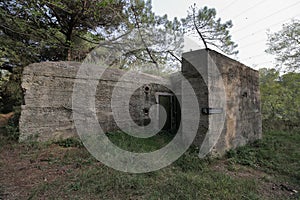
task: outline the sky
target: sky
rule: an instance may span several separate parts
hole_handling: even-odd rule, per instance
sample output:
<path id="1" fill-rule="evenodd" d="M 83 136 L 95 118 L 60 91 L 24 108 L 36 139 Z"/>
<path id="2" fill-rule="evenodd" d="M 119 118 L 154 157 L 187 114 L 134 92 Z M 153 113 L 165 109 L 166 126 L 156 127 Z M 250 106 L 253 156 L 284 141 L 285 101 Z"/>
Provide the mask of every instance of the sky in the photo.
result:
<path id="1" fill-rule="evenodd" d="M 230 29 L 230 33 L 234 42 L 238 44 L 239 54 L 236 56 L 229 56 L 252 68 L 257 69 L 266 67 L 268 68 L 275 67 L 275 56 L 265 53 L 267 40 L 267 32 L 269 31 L 273 33 L 278 31 L 282 28 L 282 24 L 291 22 L 291 19 L 300 19 L 300 0 L 254 0 L 250 1 L 240 0 L 171 0 L 152 0 L 153 11 L 159 15 L 167 14 L 170 20 L 176 17 L 180 19 L 186 17 L 188 8 L 195 3 L 198 8 L 206 6 L 210 8 L 216 8 L 217 16 L 221 18 L 223 23 L 228 20 L 232 20 L 234 26 Z M 191 49 L 194 50 L 203 48 L 201 41 L 194 38 L 188 38 L 186 43 L 187 49 Z"/>

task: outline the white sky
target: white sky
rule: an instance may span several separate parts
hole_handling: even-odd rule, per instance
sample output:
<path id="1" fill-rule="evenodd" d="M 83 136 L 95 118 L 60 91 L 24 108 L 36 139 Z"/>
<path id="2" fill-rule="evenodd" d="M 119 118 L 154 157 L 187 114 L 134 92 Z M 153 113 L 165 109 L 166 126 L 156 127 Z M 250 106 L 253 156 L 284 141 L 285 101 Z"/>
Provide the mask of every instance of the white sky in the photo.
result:
<path id="1" fill-rule="evenodd" d="M 170 20 L 176 17 L 180 19 L 186 16 L 188 8 L 196 2 L 198 8 L 206 6 L 210 8 L 215 8 L 217 12 L 217 17 L 221 18 L 223 22 L 231 19 L 233 23 L 233 27 L 230 32 L 232 36 L 233 41 L 237 43 L 239 52 L 236 59 L 245 64 L 256 69 L 267 67 L 275 67 L 274 57 L 264 52 L 267 47 L 266 45 L 267 41 L 267 31 L 269 28 L 271 32 L 275 32 L 281 29 L 283 23 L 291 22 L 291 18 L 300 19 L 300 0 L 254 0 L 250 1 L 242 0 L 197 0 L 199 1 L 191 0 L 152 0 L 153 10 L 156 14 L 160 15 L 167 14 Z M 198 49 L 203 48 L 201 42 L 195 42 L 188 41 L 189 49 Z"/>

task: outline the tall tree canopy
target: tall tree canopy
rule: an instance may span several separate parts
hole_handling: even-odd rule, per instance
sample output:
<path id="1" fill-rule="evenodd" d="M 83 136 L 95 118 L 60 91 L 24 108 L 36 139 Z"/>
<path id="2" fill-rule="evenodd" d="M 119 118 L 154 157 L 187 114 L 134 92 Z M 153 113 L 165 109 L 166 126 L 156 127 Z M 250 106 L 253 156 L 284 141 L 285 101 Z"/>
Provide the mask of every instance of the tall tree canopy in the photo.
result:
<path id="1" fill-rule="evenodd" d="M 262 113 L 264 122 L 266 126 L 270 126 L 283 124 L 294 126 L 299 126 L 300 116 L 300 73 L 289 72 L 289 73 L 282 75 L 275 69 L 268 69 L 264 68 L 259 70 L 260 74 L 260 86 L 262 106 Z"/>
<path id="2" fill-rule="evenodd" d="M 161 66 L 175 66 L 180 60 L 184 34 L 197 31 L 207 43 L 216 46 L 228 54 L 236 54 L 235 45 L 231 40 L 229 30 L 232 26 L 231 20 L 222 24 L 220 19 L 216 19 L 216 10 L 205 7 L 198 10 L 194 6 L 187 18 L 181 20 L 175 19 L 171 22 L 166 16 L 158 16 L 152 11 L 151 0 L 56 0 L 34 0 L 20 1 L 2 0 L 0 4 L 0 65 L 2 69 L 10 69 L 14 66 L 23 66 L 33 62 L 65 60 L 82 60 L 93 49 L 98 47 L 110 49 L 109 53 L 116 51 L 121 54 L 119 59 L 112 60 L 111 64 L 115 65 L 117 61 L 121 68 L 126 68 L 139 65 L 156 67 Z"/>
<path id="3" fill-rule="evenodd" d="M 186 34 L 187 33 L 197 34 L 204 43 L 206 48 L 208 48 L 207 44 L 214 46 L 226 53 L 230 55 L 238 53 L 237 49 L 236 51 L 237 46 L 232 40 L 230 35 L 229 30 L 233 25 L 231 20 L 222 23 L 220 18 L 216 18 L 216 9 L 212 8 L 205 7 L 198 9 L 194 3 L 194 6 L 191 6 L 188 12 L 188 16 L 184 19 L 182 19 L 184 29 Z"/>
<path id="4" fill-rule="evenodd" d="M 200 33 L 208 44 L 216 46 L 225 52 L 231 54 L 238 53 L 234 50 L 236 46 L 231 40 L 229 30 L 232 26 L 231 20 L 222 24 L 220 19 L 216 19 L 216 10 L 205 7 L 201 9 L 192 8 L 187 18 L 181 20 L 175 19 L 169 20 L 167 15 L 157 16 L 152 10 L 151 0 L 1 0 L 0 5 L 0 72 L 4 69 L 11 71 L 15 68 L 8 85 L 5 73 L 0 73 L 0 105 L 10 105 L 9 109 L 20 104 L 22 95 L 20 87 L 21 77 L 21 69 L 16 66 L 25 66 L 34 62 L 49 61 L 72 60 L 81 61 L 92 56 L 107 60 L 109 65 L 121 68 L 130 68 L 153 73 L 166 74 L 179 68 L 183 49 L 184 34 Z"/>
<path id="5" fill-rule="evenodd" d="M 277 32 L 273 33 L 268 33 L 268 49 L 265 51 L 276 56 L 277 64 L 278 67 L 283 68 L 283 66 L 286 70 L 290 71 L 299 70 L 300 68 L 300 20 L 299 20 L 294 19 L 291 23 L 285 24 L 283 26 L 281 30 Z"/>
<path id="6" fill-rule="evenodd" d="M 101 35 L 97 34 L 97 28 L 102 27 L 113 27 L 121 23 L 123 16 L 123 10 L 125 3 L 121 0 L 46 0 L 39 0 L 17 1 L 5 0 L 0 2 L 0 20 L 1 54 L 5 61 L 11 65 L 15 65 L 46 60 L 70 60 L 77 55 L 81 53 L 83 46 L 82 42 L 91 40 L 95 43 L 101 39 Z"/>
<path id="7" fill-rule="evenodd" d="M 141 71 L 165 70 L 175 65 L 176 55 L 180 57 L 183 41 L 183 34 L 180 21 L 175 18 L 173 21 L 168 20 L 167 15 L 161 16 L 157 16 L 152 10 L 151 1 L 147 1 L 137 0 L 133 5 L 132 3 L 125 13 L 127 18 L 122 25 L 110 32 L 110 30 L 102 30 L 108 36 L 105 41 L 99 43 L 97 51 L 99 52 L 98 57 L 104 56 L 106 59 L 109 56 L 113 58 L 108 65 L 118 64 L 120 68 L 134 68 Z M 115 52 L 122 55 L 114 55 L 113 52 Z"/>

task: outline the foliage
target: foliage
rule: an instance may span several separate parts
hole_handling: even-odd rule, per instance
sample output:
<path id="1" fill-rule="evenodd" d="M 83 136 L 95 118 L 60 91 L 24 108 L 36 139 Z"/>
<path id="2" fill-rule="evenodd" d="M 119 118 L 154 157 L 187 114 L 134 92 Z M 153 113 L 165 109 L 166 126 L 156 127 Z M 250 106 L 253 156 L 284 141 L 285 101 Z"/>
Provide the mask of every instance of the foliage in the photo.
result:
<path id="1" fill-rule="evenodd" d="M 260 85 L 262 108 L 262 114 L 264 122 L 264 126 L 267 128 L 281 128 L 286 128 L 299 127 L 300 115 L 300 74 L 291 72 L 280 76 L 280 73 L 274 69 L 260 69 Z"/>
<path id="2" fill-rule="evenodd" d="M 299 49 L 300 41 L 300 20 L 294 20 L 290 21 L 292 22 L 288 24 L 284 24 L 281 30 L 275 33 L 268 33 L 268 49 L 265 51 L 276 56 L 277 64 L 278 62 L 277 66 L 281 68 L 285 67 L 289 71 L 299 70 L 300 69 L 299 64 L 300 66 L 300 47 Z"/>
<path id="3" fill-rule="evenodd" d="M 100 41 L 101 37 L 97 32 L 97 27 L 110 27 L 115 26 L 120 23 L 120 16 L 122 16 L 122 10 L 124 5 L 123 1 L 104 0 L 100 1 L 76 0 L 72 1 L 64 0 L 53 0 L 47 1 L 43 0 L 13 1 L 5 0 L 0 2 L 0 27 L 1 47 L 0 56 L 5 60 L 8 67 L 28 64 L 28 63 L 46 60 L 65 60 L 74 58 L 76 51 L 81 51 L 82 46 L 82 42 L 92 38 L 94 42 Z M 87 33 L 96 33 L 91 37 L 87 38 Z"/>
<path id="4" fill-rule="evenodd" d="M 82 141 L 78 138 L 66 138 L 68 139 L 60 140 L 53 143 L 60 145 L 59 146 L 67 148 L 70 147 L 83 147 L 83 145 Z"/>
<path id="5" fill-rule="evenodd" d="M 166 15 L 162 17 L 156 16 L 152 11 L 151 1 L 146 2 L 139 0 L 132 2 L 124 0 L 113 0 L 91 1 L 84 0 L 66 1 L 60 1 L 54 0 L 48 1 L 37 0 L 10 2 L 12 1 L 4 1 L 0 3 L 0 32 L 2 50 L 0 50 L 1 68 L 10 70 L 15 66 L 23 66 L 33 62 L 65 60 L 82 60 L 93 49 L 97 47 L 105 48 L 109 48 L 109 52 L 113 52 L 117 50 L 122 53 L 116 61 L 125 60 L 119 64 L 121 68 L 126 68 L 130 65 L 139 66 L 142 62 L 145 68 L 153 68 L 149 63 L 154 63 L 156 68 L 160 64 L 164 64 L 167 58 L 170 60 L 175 59 L 167 51 L 179 51 L 182 40 L 182 35 L 179 31 L 180 24 L 178 20 L 174 19 L 174 22 L 169 21 Z M 109 63 L 114 66 L 116 59 Z"/>
<path id="6" fill-rule="evenodd" d="M 23 66 L 33 62 L 65 60 L 82 60 L 93 48 L 108 48 L 110 53 L 118 52 L 111 61 L 110 65 L 117 65 L 121 68 L 133 67 L 140 70 L 146 67 L 146 71 L 162 70 L 168 71 L 176 69 L 181 53 L 184 33 L 193 30 L 192 25 L 193 19 L 190 15 L 181 22 L 176 18 L 172 21 L 168 20 L 167 16 L 158 16 L 152 11 L 151 0 L 144 1 L 140 0 L 131 1 L 125 0 L 101 0 L 91 1 L 83 0 L 65 1 L 49 0 L 11 1 L 5 0 L 0 3 L 0 36 L 1 40 L 0 61 L 1 68 L 10 69 L 14 66 Z M 196 18 L 197 28 L 201 30 L 206 40 L 211 44 L 219 47 L 227 53 L 237 53 L 232 50 L 236 47 L 231 40 L 228 29 L 232 27 L 231 21 L 221 23 L 220 19 L 215 19 L 215 10 L 205 7 L 198 11 Z"/>
<path id="7" fill-rule="evenodd" d="M 75 163 L 81 168 L 77 169 L 69 168 L 67 174 L 58 178 L 51 182 L 44 182 L 31 189 L 31 197 L 38 198 L 45 196 L 52 198 L 54 194 L 57 197 L 71 198 L 106 199 L 198 199 L 239 199 L 246 197 L 254 199 L 258 199 L 258 195 L 253 191 L 258 191 L 256 181 L 253 179 L 242 180 L 211 169 L 206 161 L 202 161 L 196 157 L 194 153 L 187 153 L 182 165 L 175 164 L 159 171 L 143 174 L 130 174 L 121 172 L 111 169 L 92 159 L 84 153 L 84 149 L 71 149 L 62 160 L 52 160 L 48 162 L 58 164 L 61 162 L 66 166 L 74 166 Z M 125 141 L 120 137 L 120 143 Z M 126 149 L 132 148 L 128 146 Z M 202 164 L 199 166 L 195 165 Z"/>
<path id="8" fill-rule="evenodd" d="M 300 132 L 298 131 L 285 132 L 279 131 L 269 131 L 264 133 L 264 136 L 263 140 L 255 142 L 246 146 L 237 148 L 236 150 L 231 150 L 227 153 L 227 157 L 233 162 L 243 165 L 250 166 L 254 168 L 262 169 L 267 172 L 278 173 L 291 176 L 295 182 L 299 184 L 300 176 L 300 156 L 299 152 L 300 144 Z"/>
<path id="9" fill-rule="evenodd" d="M 0 110 L 2 109 L 4 105 L 3 98 L 1 94 L 2 94 L 5 86 L 9 80 L 10 74 L 8 71 L 4 70 L 0 70 Z M 0 112 L 1 114 L 1 110 Z"/>
<path id="10" fill-rule="evenodd" d="M 137 1 L 126 10 L 126 16 L 128 16 L 128 21 L 124 22 L 121 26 L 111 32 L 104 30 L 107 33 L 104 35 L 114 35 L 106 40 L 100 43 L 98 47 L 92 55 L 95 57 L 88 59 L 92 61 L 104 57 L 108 62 L 109 66 L 119 65 L 120 68 L 131 69 L 146 72 L 150 72 L 154 74 L 169 73 L 179 69 L 181 56 L 183 45 L 184 35 L 195 31 L 195 27 L 193 21 L 193 17 L 190 15 L 181 21 L 176 18 L 172 21 L 168 20 L 167 15 L 161 16 L 157 16 L 152 11 L 151 1 Z M 216 46 L 229 54 L 236 54 L 235 49 L 237 45 L 232 42 L 229 34 L 229 30 L 232 26 L 231 20 L 222 24 L 220 19 L 215 19 L 216 14 L 215 10 L 205 7 L 198 10 L 197 29 L 201 29 L 205 38 L 209 44 Z"/>
<path id="11" fill-rule="evenodd" d="M 152 11 L 151 0 L 145 1 L 139 0 L 134 3 L 128 5 L 128 8 L 124 12 L 127 17 L 120 26 L 115 29 L 102 29 L 101 31 L 105 36 L 105 40 L 99 43 L 98 47 L 94 51 L 90 58 L 86 59 L 89 61 L 100 59 L 101 61 L 106 60 L 108 66 L 113 66 L 125 69 L 132 69 L 138 71 L 148 72 L 156 74 L 160 74 L 169 71 L 173 71 L 178 68 L 179 63 L 176 57 L 180 57 L 183 41 L 183 34 L 180 21 L 176 18 L 172 21 L 168 20 L 167 15 L 162 16 L 158 16 Z"/>
<path id="12" fill-rule="evenodd" d="M 14 111 L 14 108 L 17 108 L 21 106 L 23 102 L 23 92 L 21 86 L 21 84 L 22 68 L 16 68 L 13 73 L 9 75 L 9 79 L 3 82 L 0 89 L 0 113 L 6 113 Z"/>
<path id="13" fill-rule="evenodd" d="M 21 108 L 19 107 L 15 108 L 14 109 L 14 114 L 12 118 L 8 120 L 8 126 L 7 124 L 4 128 L 4 136 L 6 136 L 8 140 L 14 141 L 18 141 L 19 137 L 19 120 L 21 113 Z"/>
<path id="14" fill-rule="evenodd" d="M 143 138 L 137 138 L 129 135 L 123 132 L 112 132 L 107 134 L 107 137 L 117 146 L 128 151 L 137 152 L 148 152 L 157 150 L 168 144 L 174 136 L 174 135 L 168 132 L 163 131 L 150 138 L 145 139 Z"/>
<path id="15" fill-rule="evenodd" d="M 281 190 L 279 185 L 283 184 L 292 189 L 299 191 L 299 147 L 300 143 L 299 132 L 287 132 L 273 131 L 264 133 L 263 139 L 252 144 L 229 151 L 227 158 L 222 159 L 202 160 L 197 158 L 197 150 L 192 148 L 177 161 L 168 167 L 154 172 L 143 174 L 132 174 L 120 172 L 105 166 L 92 157 L 87 150 L 80 148 L 57 148 L 54 144 L 48 145 L 39 144 L 33 147 L 29 144 L 15 144 L 14 151 L 22 156 L 16 158 L 16 162 L 26 163 L 24 172 L 17 177 L 33 181 L 40 180 L 40 175 L 29 177 L 25 175 L 34 169 L 42 169 L 42 175 L 48 172 L 47 181 L 38 181 L 31 188 L 18 186 L 27 196 L 22 198 L 41 199 L 45 198 L 52 199 L 62 198 L 73 199 L 280 199 L 299 198 L 299 194 L 289 191 Z M 135 144 L 137 148 L 142 146 L 125 141 L 123 135 L 113 135 L 114 142 L 121 144 L 123 149 L 131 149 Z M 3 160 L 2 170 L 5 171 L 5 160 Z M 17 164 L 16 169 L 20 168 Z M 50 173 L 54 171 L 58 173 Z"/>
<path id="16" fill-rule="evenodd" d="M 203 159 L 199 159 L 198 155 L 199 153 L 199 148 L 196 148 L 198 147 L 192 145 L 187 152 L 186 152 L 177 160 L 173 163 L 173 165 L 183 172 L 189 172 L 193 171 L 194 172 L 201 172 L 205 170 L 208 166 L 209 163 L 210 165 L 210 159 L 212 158 L 208 157 Z M 188 163 L 190 164 L 187 164 Z"/>
<path id="17" fill-rule="evenodd" d="M 0 4 L 0 69 L 10 70 L 13 74 L 8 82 L 0 81 L 1 86 L 0 93 L 0 112 L 7 112 L 12 111 L 13 107 L 20 106 L 23 101 L 21 85 L 21 75 L 22 67 L 34 62 L 68 60 L 77 60 L 82 61 L 93 48 L 93 56 L 106 60 L 109 66 L 146 72 L 161 75 L 173 72 L 179 68 L 184 34 L 194 30 L 191 24 L 194 18 L 190 15 L 181 21 L 175 18 L 171 21 L 166 15 L 158 16 L 152 11 L 151 0 L 144 1 L 140 0 L 131 1 L 125 0 L 72 0 L 40 0 L 18 1 L 2 0 Z M 197 29 L 201 29 L 208 43 L 218 46 L 226 52 L 234 53 L 235 46 L 231 39 L 228 29 L 232 27 L 231 21 L 221 23 L 220 19 L 215 18 L 216 14 L 215 10 L 205 7 L 197 12 L 196 19 Z"/>
<path id="18" fill-rule="evenodd" d="M 13 118 L 9 119 L 8 123 L 9 124 L 4 127 L 4 133 L 8 140 L 17 141 L 19 138 L 19 120 L 21 113 L 21 107 L 23 100 L 23 92 L 21 88 L 21 80 L 22 68 L 15 68 L 17 69 L 13 69 L 14 73 L 6 73 L 5 77 L 0 77 L 0 113 L 5 113 L 14 112 Z"/>
<path id="19" fill-rule="evenodd" d="M 204 7 L 200 9 L 197 9 L 196 5 L 190 7 L 188 15 L 185 19 L 182 19 L 183 26 L 185 31 L 185 33 L 189 33 L 198 34 L 199 37 L 207 43 L 220 49 L 226 53 L 230 55 L 239 53 L 236 49 L 237 45 L 233 42 L 229 33 L 229 30 L 233 25 L 231 20 L 222 23 L 220 18 L 216 19 L 216 10 L 213 8 Z M 207 49 L 207 45 L 205 44 L 205 45 Z"/>

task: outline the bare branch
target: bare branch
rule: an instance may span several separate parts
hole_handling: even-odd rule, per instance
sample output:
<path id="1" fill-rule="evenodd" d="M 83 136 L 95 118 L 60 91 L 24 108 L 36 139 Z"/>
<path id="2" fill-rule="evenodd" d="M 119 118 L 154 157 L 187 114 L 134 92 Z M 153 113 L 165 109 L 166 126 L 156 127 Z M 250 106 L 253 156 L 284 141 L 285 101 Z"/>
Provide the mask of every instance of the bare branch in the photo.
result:
<path id="1" fill-rule="evenodd" d="M 168 53 L 181 63 L 182 63 L 182 60 L 178 58 L 174 53 L 173 55 L 173 51 L 172 53 L 169 49 L 168 51 L 165 51 Z"/>

